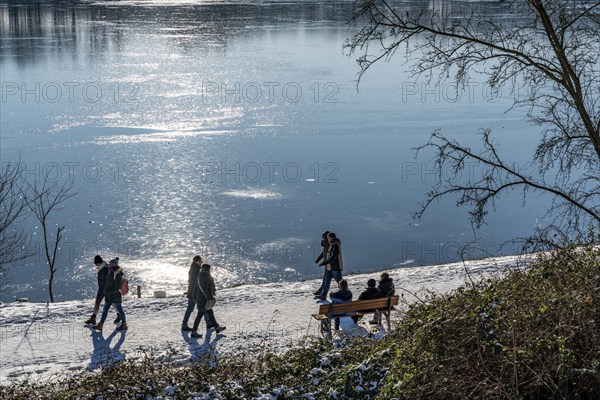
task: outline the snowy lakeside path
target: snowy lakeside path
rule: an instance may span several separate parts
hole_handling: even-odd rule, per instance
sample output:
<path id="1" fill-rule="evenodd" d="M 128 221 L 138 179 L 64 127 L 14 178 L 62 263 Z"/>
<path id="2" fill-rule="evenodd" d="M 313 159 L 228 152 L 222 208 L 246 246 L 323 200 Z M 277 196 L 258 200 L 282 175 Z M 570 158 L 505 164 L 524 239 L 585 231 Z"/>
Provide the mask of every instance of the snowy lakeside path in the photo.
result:
<path id="1" fill-rule="evenodd" d="M 188 334 L 180 331 L 182 317 L 187 303 L 187 297 L 181 296 L 159 299 L 126 297 L 123 304 L 127 317 L 128 331 L 118 333 L 112 321 L 117 314 L 111 309 L 101 334 L 82 324 L 89 316 L 94 300 L 70 301 L 46 305 L 45 303 L 14 303 L 0 307 L 0 338 L 1 382 L 28 375 L 47 376 L 64 370 L 71 371 L 93 370 L 106 362 L 106 357 L 133 358 L 141 356 L 143 350 L 153 350 L 157 354 L 163 354 L 171 348 L 191 358 L 200 351 L 206 337 L 204 320 L 199 327 L 205 338 L 192 341 Z M 215 314 L 219 323 L 226 325 L 228 329 L 218 338 L 213 334 L 211 338 L 221 354 L 239 351 L 254 344 L 272 345 L 275 350 L 286 342 L 307 334 L 316 334 L 315 325 L 310 316 L 316 307 L 313 299 L 305 294 L 312 286 L 307 283 L 257 285 L 245 286 L 219 291 Z"/>
<path id="2" fill-rule="evenodd" d="M 5 384 L 22 379 L 44 379 L 64 373 L 76 373 L 96 370 L 115 360 L 136 359 L 151 351 L 155 356 L 175 351 L 173 358 L 180 365 L 193 362 L 196 357 L 209 353 L 217 358 L 236 353 L 271 350 L 277 352 L 297 343 L 306 335 L 318 335 L 318 323 L 310 316 L 318 309 L 311 293 L 321 284 L 318 280 L 301 282 L 288 282 L 241 286 L 217 291 L 215 314 L 219 323 L 228 327 L 221 335 L 206 335 L 204 320 L 201 324 L 202 339 L 194 340 L 179 330 L 188 299 L 182 295 L 163 299 L 126 297 L 123 304 L 129 329 L 125 332 L 115 331 L 112 321 L 117 314 L 111 308 L 103 333 L 98 333 L 83 325 L 93 309 L 93 299 L 61 302 L 52 304 L 40 303 L 12 303 L 0 305 L 0 383 Z M 440 266 L 412 267 L 388 270 L 397 287 L 414 292 L 424 289 L 440 292 L 446 292 L 461 285 L 466 278 L 464 263 L 457 263 Z M 473 276 L 495 272 L 517 264 L 517 257 L 504 257 L 469 262 L 465 265 Z M 370 277 L 378 279 L 379 273 L 346 276 L 356 299 Z M 405 292 L 405 296 L 409 301 L 412 297 Z"/>

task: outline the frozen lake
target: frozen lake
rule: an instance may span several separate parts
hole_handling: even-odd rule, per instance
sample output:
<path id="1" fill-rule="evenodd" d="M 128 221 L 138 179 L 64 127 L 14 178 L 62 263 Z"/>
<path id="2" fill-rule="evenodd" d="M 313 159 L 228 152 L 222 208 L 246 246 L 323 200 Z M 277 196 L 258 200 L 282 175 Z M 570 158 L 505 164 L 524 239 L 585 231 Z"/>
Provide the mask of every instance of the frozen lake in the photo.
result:
<path id="1" fill-rule="evenodd" d="M 198 252 L 219 269 L 214 272 L 220 286 L 314 279 L 322 272 L 314 264 L 322 231 L 335 231 L 342 240 L 346 272 L 372 272 L 397 266 L 437 265 L 459 259 L 458 248 L 477 239 L 467 258 L 515 254 L 518 246 L 500 246 L 509 239 L 530 234 L 543 212 L 544 199 L 537 199 L 536 207 L 522 208 L 519 193 L 501 198 L 487 226 L 474 234 L 464 209 L 456 208 L 450 199 L 435 206 L 417 223 L 410 217 L 437 178 L 430 153 L 415 159 L 411 148 L 423 144 L 435 129 L 474 146 L 480 128 L 491 128 L 504 151 L 516 162 L 526 162 L 538 135 L 519 113 L 504 113 L 512 101 L 506 93 L 493 93 L 475 78 L 468 90 L 457 97 L 450 84 L 437 86 L 410 77 L 400 50 L 391 62 L 374 66 L 357 87 L 358 64 L 342 47 L 353 31 L 346 23 L 352 13 L 352 1 L 244 1 L 221 2 L 144 1 L 4 3 L 0 4 L 0 69 L 2 88 L 0 131 L 2 165 L 22 160 L 28 180 L 37 180 L 49 171 L 55 179 L 71 180 L 80 191 L 52 221 L 66 227 L 55 291 L 60 301 L 91 297 L 96 287 L 92 256 L 119 257 L 133 284 L 141 284 L 146 295 L 158 289 L 182 293 L 191 257 Z M 11 285 L 1 300 L 24 296 L 36 301 L 46 300 L 47 271 L 38 242 L 39 228 L 33 221 L 23 221 L 37 248 L 36 256 L 10 270 Z M 448 9 L 448 2 L 436 1 L 431 4 Z M 488 18 L 502 18 L 489 8 Z M 468 171 L 477 175 L 477 164 Z"/>

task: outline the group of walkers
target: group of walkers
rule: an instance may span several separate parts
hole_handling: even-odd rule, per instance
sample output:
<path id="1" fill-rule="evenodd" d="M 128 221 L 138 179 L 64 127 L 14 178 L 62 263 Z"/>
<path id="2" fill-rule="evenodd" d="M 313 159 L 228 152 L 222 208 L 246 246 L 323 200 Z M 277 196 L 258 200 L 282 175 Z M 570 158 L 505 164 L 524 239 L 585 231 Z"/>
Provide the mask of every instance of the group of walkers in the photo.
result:
<path id="1" fill-rule="evenodd" d="M 187 294 L 188 302 L 181 327 L 181 331 L 191 331 L 191 338 L 199 338 L 203 336 L 197 332 L 203 316 L 205 318 L 207 330 L 214 329 L 218 334 L 227 328 L 217 323 L 213 309 L 215 302 L 216 287 L 210 272 L 211 265 L 204 263 L 201 256 L 196 255 L 193 259 L 189 272 L 188 289 Z M 100 255 L 96 255 L 93 260 L 97 270 L 98 287 L 93 314 L 85 323 L 92 326 L 95 330 L 102 330 L 110 309 L 112 305 L 118 313 L 114 323 L 119 324 L 116 329 L 120 331 L 127 330 L 126 316 L 122 306 L 122 297 L 125 293 L 123 288 L 124 274 L 119 264 L 118 256 L 107 264 Z M 198 311 L 192 327 L 189 327 L 188 322 L 195 307 L 197 307 Z M 100 322 L 97 324 L 97 317 L 103 298 L 104 305 Z"/>
<path id="2" fill-rule="evenodd" d="M 347 280 L 342 278 L 343 261 L 341 245 L 341 241 L 334 232 L 326 231 L 322 235 L 321 245 L 322 250 L 315 262 L 321 266 L 325 267 L 321 285 L 314 293 L 316 299 L 320 301 L 327 301 L 327 295 L 329 291 L 332 279 L 335 279 L 338 284 L 339 290 L 330 294 L 330 302 L 337 303 L 349 302 L 353 300 L 353 295 L 349 288 Z M 359 295 L 358 300 L 362 300 L 375 299 L 385 297 L 390 297 L 395 295 L 395 287 L 392 279 L 387 272 L 382 272 L 379 283 L 374 279 L 368 279 L 366 289 Z M 374 319 L 369 323 L 381 324 L 381 314 L 375 314 Z M 335 329 L 339 330 L 340 322 L 339 318 L 335 318 Z M 353 318 L 357 323 L 357 317 Z"/>
<path id="3" fill-rule="evenodd" d="M 181 331 L 190 333 L 191 338 L 202 338 L 198 330 L 203 317 L 205 321 L 207 330 L 214 329 L 218 334 L 227 328 L 218 323 L 215 317 L 213 309 L 216 302 L 216 287 L 210 272 L 211 266 L 203 261 L 200 255 L 193 256 L 188 275 L 187 305 L 181 327 Z M 116 329 L 122 331 L 127 329 L 126 317 L 122 304 L 124 274 L 117 257 L 106 263 L 100 255 L 96 255 L 93 260 L 97 270 L 98 287 L 93 314 L 85 323 L 93 326 L 93 329 L 102 330 L 112 305 L 118 313 L 114 323 L 119 324 Z M 322 234 L 321 246 L 322 250 L 315 262 L 321 266 L 325 267 L 321 285 L 313 294 L 320 301 L 326 301 L 333 278 L 338 284 L 339 289 L 329 295 L 332 303 L 352 302 L 353 296 L 349 289 L 347 280 L 342 278 L 343 262 L 341 242 L 334 232 L 327 231 Z M 394 296 L 395 292 L 394 284 L 388 273 L 383 272 L 379 283 L 374 279 L 368 279 L 367 288 L 359 295 L 358 300 L 363 300 Z M 197 314 L 191 328 L 188 324 L 194 309 L 197 308 Z M 103 299 L 105 300 L 100 321 L 97 324 L 97 316 Z M 376 314 L 375 319 L 370 323 L 380 323 L 381 316 Z M 339 317 L 335 322 L 335 329 L 339 329 Z"/>

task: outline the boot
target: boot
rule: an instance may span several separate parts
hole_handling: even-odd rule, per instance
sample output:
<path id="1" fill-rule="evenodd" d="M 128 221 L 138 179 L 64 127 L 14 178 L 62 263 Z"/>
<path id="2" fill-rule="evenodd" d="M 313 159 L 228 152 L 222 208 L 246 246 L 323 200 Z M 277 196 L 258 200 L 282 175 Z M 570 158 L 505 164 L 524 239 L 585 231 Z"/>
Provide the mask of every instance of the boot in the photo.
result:
<path id="1" fill-rule="evenodd" d="M 190 327 L 186 325 L 182 325 L 181 330 L 182 331 L 191 331 L 194 330 Z"/>
<path id="2" fill-rule="evenodd" d="M 197 332 L 198 331 L 193 331 L 190 336 L 190 337 L 195 338 L 202 338 L 202 335 Z"/>
<path id="3" fill-rule="evenodd" d="M 220 325 L 216 327 L 215 330 L 217 334 L 225 330 L 226 328 L 227 327 L 223 326 Z"/>
<path id="4" fill-rule="evenodd" d="M 120 314 L 117 314 L 117 316 L 114 321 L 115 324 L 119 323 L 121 321 L 121 317 Z"/>
<path id="5" fill-rule="evenodd" d="M 99 323 L 95 325 L 94 324 L 93 329 L 100 331 L 102 331 L 103 327 L 103 324 L 101 323 Z"/>
<path id="6" fill-rule="evenodd" d="M 126 323 L 123 323 L 118 327 L 115 329 L 119 331 L 127 330 L 128 328 L 127 324 Z"/>
<path id="7" fill-rule="evenodd" d="M 96 314 L 92 314 L 92 316 L 87 320 L 85 322 L 86 325 L 95 325 L 96 323 Z"/>

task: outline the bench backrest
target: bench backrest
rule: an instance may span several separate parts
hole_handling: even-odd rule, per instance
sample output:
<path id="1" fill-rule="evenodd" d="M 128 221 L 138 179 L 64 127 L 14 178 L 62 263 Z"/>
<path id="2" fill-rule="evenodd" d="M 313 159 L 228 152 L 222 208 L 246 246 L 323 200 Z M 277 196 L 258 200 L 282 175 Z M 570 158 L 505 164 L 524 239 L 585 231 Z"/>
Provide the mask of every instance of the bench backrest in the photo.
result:
<path id="1" fill-rule="evenodd" d="M 365 311 L 382 310 L 399 304 L 399 296 L 391 296 L 393 297 L 388 297 L 366 300 L 359 300 L 350 302 L 329 304 L 324 304 L 320 305 L 317 314 L 342 313 Z"/>

